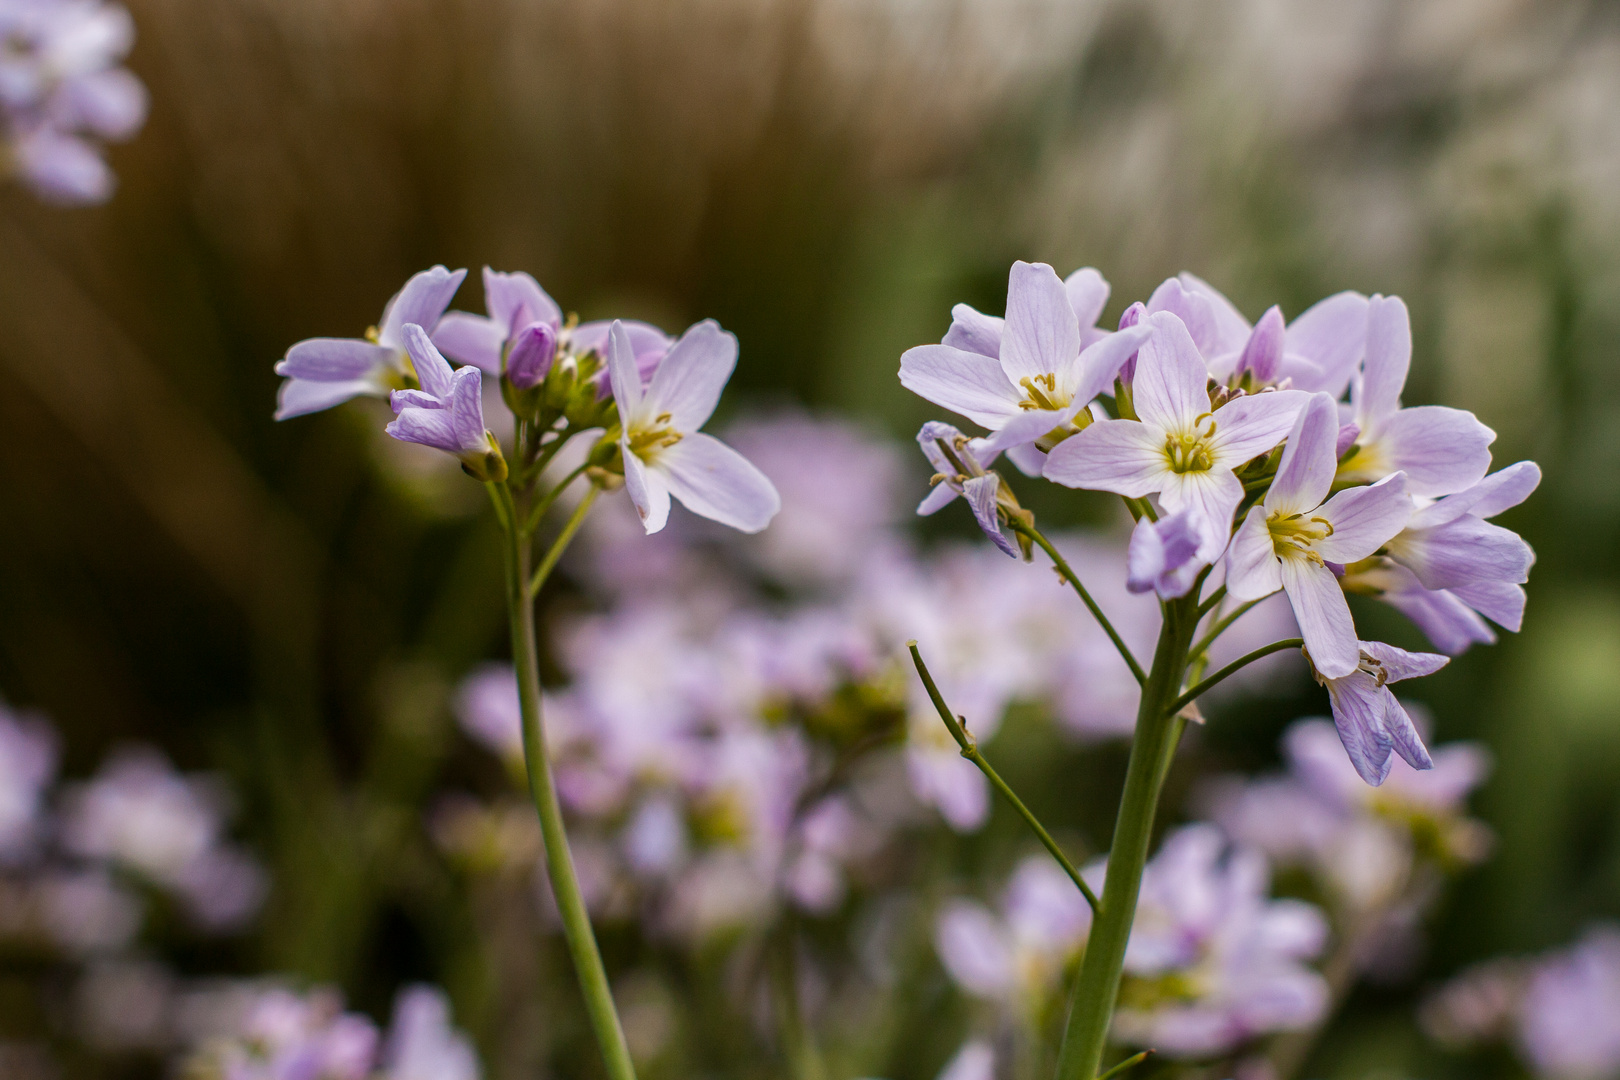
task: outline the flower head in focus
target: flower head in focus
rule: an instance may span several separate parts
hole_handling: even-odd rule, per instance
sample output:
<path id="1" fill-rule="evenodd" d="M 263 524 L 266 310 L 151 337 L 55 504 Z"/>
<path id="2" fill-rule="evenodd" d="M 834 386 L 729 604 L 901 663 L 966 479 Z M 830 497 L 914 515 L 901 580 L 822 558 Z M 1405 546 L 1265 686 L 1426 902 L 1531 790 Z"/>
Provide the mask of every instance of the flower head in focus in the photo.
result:
<path id="1" fill-rule="evenodd" d="M 497 441 L 485 426 L 482 406 L 480 369 L 470 365 L 453 370 L 420 325 L 409 323 L 404 327 L 403 336 L 421 386 L 421 390 L 394 390 L 389 399 L 397 418 L 385 428 L 387 434 L 399 440 L 429 446 L 457 457 L 468 474 L 483 482 L 504 480 L 508 470 Z"/>
<path id="2" fill-rule="evenodd" d="M 919 515 L 932 515 L 960 495 L 965 496 L 979 528 L 1007 555 L 1028 557 L 1031 542 L 1020 532 L 1017 547 L 1003 533 L 1000 523 L 1003 519 L 1029 526 L 1033 524 L 1033 514 L 1019 506 L 1017 499 L 1000 475 L 981 464 L 978 454 L 988 454 L 992 461 L 996 452 L 989 449 L 986 440 L 968 438 L 951 425 L 939 422 L 928 422 L 920 429 L 917 438 L 922 451 L 936 471 L 931 481 L 936 487 L 917 509 Z"/>
<path id="3" fill-rule="evenodd" d="M 709 319 L 690 327 L 661 361 L 644 391 L 629 330 L 615 321 L 608 342 L 609 376 L 620 419 L 619 444 L 627 489 L 648 534 L 660 531 L 667 522 L 671 495 L 696 514 L 748 533 L 763 529 L 780 508 L 780 499 L 773 485 L 755 466 L 716 438 L 698 431 L 712 414 L 736 364 L 737 340 Z"/>
<path id="4" fill-rule="evenodd" d="M 368 330 L 364 338 L 314 338 L 295 343 L 274 370 L 286 380 L 280 387 L 275 419 L 282 420 L 324 410 L 358 396 L 387 397 L 394 391 L 421 385 L 405 337 L 405 327 L 412 323 L 433 332 L 465 276 L 465 270 L 450 271 L 440 265 L 415 274 L 387 303 L 379 326 Z"/>
<path id="5" fill-rule="evenodd" d="M 1380 786 L 1390 772 L 1392 750 L 1415 769 L 1427 770 L 1434 764 L 1412 720 L 1388 684 L 1435 673 L 1449 661 L 1447 657 L 1426 653 L 1413 653 L 1379 642 L 1359 641 L 1360 663 L 1349 675 L 1331 679 L 1318 672 L 1316 677 L 1328 689 L 1335 726 L 1356 771 L 1369 785 Z"/>
<path id="6" fill-rule="evenodd" d="M 483 276 L 487 317 L 457 311 L 446 313 L 432 330 L 432 342 L 445 354 L 460 363 L 475 366 L 494 379 L 508 373 L 517 388 L 527 390 L 538 383 L 550 369 L 563 326 L 562 310 L 529 273 L 521 272 L 502 273 L 485 266 Z"/>

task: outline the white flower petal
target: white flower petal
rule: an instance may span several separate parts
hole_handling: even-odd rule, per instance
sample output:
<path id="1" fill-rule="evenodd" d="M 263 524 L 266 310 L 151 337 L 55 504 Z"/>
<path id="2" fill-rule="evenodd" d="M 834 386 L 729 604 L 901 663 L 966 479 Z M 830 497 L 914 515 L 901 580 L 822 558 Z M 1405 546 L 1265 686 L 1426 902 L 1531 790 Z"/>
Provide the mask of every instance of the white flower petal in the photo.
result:
<path id="1" fill-rule="evenodd" d="M 1048 479 L 1069 487 L 1111 491 L 1130 497 L 1140 497 L 1159 491 L 1171 476 L 1164 449 L 1164 432 L 1147 424 L 1124 420 L 1097 421 L 1058 445 L 1048 456 L 1043 475 Z"/>
<path id="2" fill-rule="evenodd" d="M 1355 672 L 1360 662 L 1359 648 L 1351 614 L 1337 579 L 1332 571 L 1305 558 L 1286 556 L 1279 560 L 1280 575 L 1313 664 L 1320 674 L 1329 679 L 1341 678 Z"/>
<path id="3" fill-rule="evenodd" d="M 1293 378 L 1295 387 L 1309 391 L 1325 391 L 1335 398 L 1342 396 L 1365 352 L 1368 298 L 1362 294 L 1346 291 L 1323 299 L 1302 313 L 1286 328 L 1284 341 L 1285 359 L 1283 372 Z M 1289 353 L 1310 361 L 1314 370 L 1292 366 L 1286 360 Z"/>
<path id="4" fill-rule="evenodd" d="M 1075 271 L 1064 280 L 1064 287 L 1079 328 L 1089 328 L 1096 324 L 1110 296 L 1111 286 L 1095 268 L 1085 267 Z"/>
<path id="5" fill-rule="evenodd" d="M 1479 482 L 1489 469 L 1491 457 L 1489 448 L 1496 438 L 1495 432 L 1467 411 L 1440 406 L 1422 406 L 1401 410 L 1385 422 L 1375 441 L 1376 450 L 1388 471 L 1406 471 L 1412 494 L 1423 496 L 1440 496 L 1462 491 Z"/>
<path id="6" fill-rule="evenodd" d="M 1230 596 L 1241 602 L 1256 600 L 1275 592 L 1283 586 L 1274 544 L 1266 519 L 1266 510 L 1259 505 L 1251 509 L 1229 545 L 1226 560 L 1226 585 Z"/>
<path id="7" fill-rule="evenodd" d="M 642 412 L 643 394 L 640 374 L 628 332 L 620 321 L 616 320 L 610 326 L 606 359 L 611 390 L 618 409 L 621 425 L 627 432 Z M 645 517 L 644 504 L 633 496 L 633 500 Z"/>
<path id="8" fill-rule="evenodd" d="M 1288 390 L 1268 392 L 1241 397 L 1229 402 L 1214 413 L 1215 429 L 1211 444 L 1215 464 L 1220 467 L 1235 468 L 1252 459 L 1271 450 L 1288 436 L 1309 397 L 1301 392 Z"/>
<path id="9" fill-rule="evenodd" d="M 1137 415 L 1144 421 L 1168 432 L 1189 431 L 1197 418 L 1211 411 L 1207 389 L 1208 371 L 1187 327 L 1180 318 L 1168 312 L 1151 315 L 1152 337 L 1140 346 L 1132 390 L 1132 402 Z"/>
<path id="10" fill-rule="evenodd" d="M 1330 491 L 1336 470 L 1334 450 L 1338 431 L 1337 406 L 1326 393 L 1312 395 L 1295 422 L 1280 460 L 1277 473 L 1264 499 L 1266 510 L 1287 515 L 1300 514 L 1320 506 Z"/>
<path id="11" fill-rule="evenodd" d="M 999 361 L 978 353 L 964 351 L 948 345 L 926 345 L 913 348 L 903 354 L 899 376 L 902 386 L 925 399 L 968 418 L 986 428 L 995 429 L 1019 413 L 1020 394 L 1008 379 Z"/>
<path id="12" fill-rule="evenodd" d="M 1334 496 L 1314 515 L 1325 519 L 1332 525 L 1332 536 L 1314 542 L 1313 547 L 1325 559 L 1342 564 L 1348 564 L 1370 556 L 1404 528 L 1412 513 L 1413 505 L 1407 493 L 1404 474 L 1397 473 L 1373 485 L 1347 489 Z"/>
<path id="13" fill-rule="evenodd" d="M 648 535 L 662 530 L 667 522 L 670 508 L 670 494 L 663 478 L 647 468 L 640 458 L 631 452 L 626 439 L 621 438 L 621 451 L 627 491 Z"/>
<path id="14" fill-rule="evenodd" d="M 679 432 L 694 432 L 700 429 L 713 413 L 722 392 L 736 366 L 738 351 L 737 339 L 710 318 L 691 326 L 676 342 L 659 364 L 646 391 L 645 411 L 651 415 L 670 414 L 672 427 Z"/>
<path id="15" fill-rule="evenodd" d="M 694 513 L 744 532 L 757 532 L 764 528 L 781 508 L 780 498 L 775 488 L 760 470 L 740 454 L 714 437 L 701 433 L 687 433 L 681 441 L 659 452 L 648 473 L 662 477 L 670 493 Z"/>
<path id="16" fill-rule="evenodd" d="M 1408 311 L 1399 297 L 1374 296 L 1369 303 L 1365 359 L 1361 380 L 1353 392 L 1356 420 L 1368 437 L 1376 437 L 1381 431 L 1382 422 L 1396 413 L 1409 369 L 1412 347 Z"/>
<path id="17" fill-rule="evenodd" d="M 1020 380 L 1062 370 L 1072 363 L 1080 351 L 1079 327 L 1062 282 L 1049 265 L 1015 262 L 1010 272 L 1006 318 L 1000 353 L 1000 363 L 1010 382 L 1016 387 Z"/>

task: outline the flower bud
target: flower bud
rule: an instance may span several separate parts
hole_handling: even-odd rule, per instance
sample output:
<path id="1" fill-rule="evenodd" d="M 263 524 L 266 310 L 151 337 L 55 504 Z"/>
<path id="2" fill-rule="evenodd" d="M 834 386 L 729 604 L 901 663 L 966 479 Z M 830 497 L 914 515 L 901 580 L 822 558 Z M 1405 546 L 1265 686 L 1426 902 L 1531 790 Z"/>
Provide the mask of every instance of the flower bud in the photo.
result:
<path id="1" fill-rule="evenodd" d="M 1285 323 L 1279 307 L 1274 305 L 1264 313 L 1253 329 L 1239 359 L 1236 372 L 1239 378 L 1246 374 L 1251 374 L 1258 385 L 1268 385 L 1276 381 L 1283 351 Z"/>
<path id="2" fill-rule="evenodd" d="M 540 384 L 550 371 L 556 354 L 557 333 L 548 323 L 536 322 L 528 325 L 518 332 L 509 350 L 506 362 L 506 374 L 514 388 L 520 391 L 526 391 Z"/>

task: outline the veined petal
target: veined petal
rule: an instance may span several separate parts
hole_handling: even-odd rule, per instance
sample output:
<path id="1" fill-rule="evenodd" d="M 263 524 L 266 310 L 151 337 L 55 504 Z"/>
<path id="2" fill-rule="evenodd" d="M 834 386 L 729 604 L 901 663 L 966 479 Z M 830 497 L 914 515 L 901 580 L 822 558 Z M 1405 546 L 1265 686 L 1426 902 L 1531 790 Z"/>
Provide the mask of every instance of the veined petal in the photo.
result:
<path id="1" fill-rule="evenodd" d="M 1343 394 L 1357 366 L 1362 360 L 1366 347 L 1368 297 L 1348 290 L 1323 299 L 1299 315 L 1287 328 L 1285 335 L 1285 354 L 1292 353 L 1313 361 L 1320 373 L 1308 382 L 1304 372 L 1290 372 L 1296 387 L 1304 390 L 1327 392 L 1336 399 Z"/>
<path id="2" fill-rule="evenodd" d="M 1312 546 L 1324 559 L 1341 564 L 1348 564 L 1370 556 L 1404 528 L 1412 513 L 1413 505 L 1406 491 L 1404 474 L 1397 473 L 1373 485 L 1342 490 L 1319 509 L 1316 515 L 1328 521 L 1333 530 L 1330 536 L 1314 542 Z"/>
<path id="3" fill-rule="evenodd" d="M 274 417 L 278 421 L 322 411 L 358 396 L 383 396 L 384 392 L 375 381 L 365 379 L 339 382 L 318 381 L 290 378 L 282 383 L 278 391 L 278 402 Z"/>
<path id="4" fill-rule="evenodd" d="M 404 286 L 389 302 L 385 309 L 378 337 L 379 344 L 396 348 L 405 348 L 404 325 L 413 323 L 430 330 L 434 328 L 465 277 L 465 268 L 452 272 L 440 264 L 413 275 Z"/>
<path id="5" fill-rule="evenodd" d="M 962 415 L 986 428 L 996 429 L 1019 413 L 1020 394 L 1009 380 L 998 361 L 984 355 L 961 350 L 948 345 L 926 345 L 913 348 L 903 354 L 899 376 L 901 384 L 914 393 L 942 407 Z"/>
<path id="6" fill-rule="evenodd" d="M 1412 342 L 1407 308 L 1399 297 L 1375 296 L 1369 300 L 1365 359 L 1361 380 L 1353 391 L 1356 418 L 1364 433 L 1375 439 L 1382 430 L 1382 422 L 1397 412 L 1410 365 Z"/>
<path id="7" fill-rule="evenodd" d="M 396 416 L 408 408 L 441 409 L 446 407 L 445 400 L 420 390 L 393 390 L 389 395 L 389 404 Z"/>
<path id="8" fill-rule="evenodd" d="M 454 429 L 458 453 L 487 450 L 488 442 L 482 410 L 481 370 L 473 366 L 464 366 L 453 373 L 449 390 L 445 397 L 446 409 L 450 415 Z"/>
<path id="9" fill-rule="evenodd" d="M 501 329 L 503 339 L 524 325 L 535 322 L 545 322 L 555 329 L 561 326 L 562 313 L 560 308 L 531 275 L 525 272 L 497 272 L 486 266 L 483 271 L 486 306 L 491 318 Z"/>
<path id="10" fill-rule="evenodd" d="M 997 515 L 997 496 L 1001 482 L 998 475 L 990 474 L 969 479 L 963 484 L 963 492 L 972 510 L 975 519 L 982 531 L 1007 555 L 1018 558 L 1018 550 L 1003 534 Z"/>
<path id="11" fill-rule="evenodd" d="M 1430 653 L 1414 653 L 1382 642 L 1362 641 L 1358 644 L 1362 652 L 1379 662 L 1385 673 L 1385 683 L 1392 683 L 1429 675 L 1438 671 L 1449 663 L 1449 657 Z"/>
<path id="12" fill-rule="evenodd" d="M 1250 333 L 1237 362 L 1236 369 L 1237 373 L 1250 372 L 1263 383 L 1270 383 L 1276 380 L 1281 366 L 1285 328 L 1284 320 L 1279 307 L 1273 304 L 1262 316 Z"/>
<path id="13" fill-rule="evenodd" d="M 1401 410 L 1385 422 L 1378 436 L 1377 447 L 1389 470 L 1401 470 L 1407 473 L 1410 490 L 1414 495 L 1437 496 L 1459 492 L 1479 482 L 1490 466 L 1490 446 L 1496 437 L 1495 432 L 1466 411 L 1440 406 L 1423 406 Z"/>
<path id="14" fill-rule="evenodd" d="M 1251 333 L 1250 324 L 1233 303 L 1222 293 L 1208 282 L 1189 272 L 1183 271 L 1177 279 L 1185 291 L 1201 296 L 1207 303 L 1214 326 L 1212 349 L 1206 355 L 1216 352 L 1228 352 L 1241 349 Z"/>
<path id="15" fill-rule="evenodd" d="M 1111 286 L 1095 268 L 1085 267 L 1075 271 L 1064 280 L 1064 288 L 1079 327 L 1086 328 L 1094 326 L 1098 321 L 1110 295 Z"/>
<path id="16" fill-rule="evenodd" d="M 1215 431 L 1209 442 L 1216 467 L 1234 468 L 1255 457 L 1268 452 L 1289 435 L 1309 398 L 1301 392 L 1289 390 L 1273 391 L 1238 397 L 1214 412 Z"/>
<path id="17" fill-rule="evenodd" d="M 1171 475 L 1164 449 L 1165 433 L 1150 424 L 1124 420 L 1097 421 L 1058 445 L 1048 455 L 1043 474 L 1045 478 L 1069 487 L 1111 491 L 1130 497 L 1140 497 L 1159 491 Z"/>
<path id="18" fill-rule="evenodd" d="M 1486 581 L 1463 585 L 1451 590 L 1459 600 L 1508 630 L 1516 632 L 1520 630 L 1526 602 L 1526 593 L 1522 586 L 1502 581 Z"/>
<path id="19" fill-rule="evenodd" d="M 1474 643 L 1494 644 L 1497 639 L 1495 634 L 1480 616 L 1459 596 L 1447 590 L 1432 591 L 1424 589 L 1414 581 L 1411 589 L 1386 591 L 1379 598 L 1413 621 L 1436 647 L 1451 655 L 1460 655 Z"/>
<path id="20" fill-rule="evenodd" d="M 1358 669 L 1360 657 L 1353 621 L 1343 593 L 1332 571 L 1305 558 L 1288 556 L 1279 560 L 1282 585 L 1288 596 L 1312 662 L 1319 674 L 1329 679 L 1340 679 Z"/>
<path id="21" fill-rule="evenodd" d="M 627 432 L 642 410 L 643 396 L 641 379 L 633 349 L 627 331 L 620 321 L 616 320 L 611 325 L 607 343 L 607 365 L 611 389 L 619 412 L 621 425 Z M 647 512 L 643 502 L 632 493 L 632 498 L 645 521 Z M 626 467 L 627 485 L 629 481 L 628 461 Z M 626 458 L 632 456 L 627 447 L 625 453 Z"/>
<path id="22" fill-rule="evenodd" d="M 737 339 L 709 318 L 691 326 L 677 341 L 658 366 L 647 389 L 645 409 L 653 414 L 670 413 L 673 429 L 680 432 L 698 431 L 712 414 L 723 390 L 736 366 L 738 351 Z"/>
<path id="23" fill-rule="evenodd" d="M 1177 278 L 1169 278 L 1152 293 L 1146 305 L 1146 313 L 1150 316 L 1163 312 L 1174 314 L 1184 325 L 1197 350 L 1215 356 L 1240 348 L 1242 339 L 1228 348 L 1221 348 L 1221 335 L 1212 303 L 1207 297 L 1187 288 Z"/>
<path id="24" fill-rule="evenodd" d="M 1140 346 L 1132 388 L 1134 409 L 1141 419 L 1168 432 L 1181 432 L 1191 429 L 1197 418 L 1211 411 L 1207 388 L 1208 372 L 1193 338 L 1180 318 L 1168 312 L 1158 312 L 1148 319 L 1153 335 Z"/>
<path id="25" fill-rule="evenodd" d="M 405 347 L 411 357 L 422 389 L 428 393 L 441 398 L 446 396 L 451 388 L 452 370 L 448 362 L 433 344 L 422 326 L 411 321 L 403 326 L 402 335 Z"/>
<path id="26" fill-rule="evenodd" d="M 739 453 L 712 436 L 700 433 L 689 433 L 677 443 L 661 451 L 649 467 L 649 481 L 661 477 L 672 495 L 694 513 L 750 534 L 762 530 L 781 508 L 780 496 L 762 472 Z"/>
<path id="27" fill-rule="evenodd" d="M 952 323 L 941 344 L 995 359 L 999 358 L 1004 332 L 1004 322 L 1002 318 L 983 314 L 966 304 L 957 304 L 952 309 Z"/>
<path id="28" fill-rule="evenodd" d="M 1481 518 L 1489 518 L 1523 502 L 1539 485 L 1541 478 L 1539 466 L 1530 461 L 1521 461 L 1490 474 L 1476 484 L 1458 493 L 1441 498 L 1416 512 L 1409 528 L 1430 528 L 1444 524 L 1468 513 Z"/>
<path id="29" fill-rule="evenodd" d="M 1276 475 L 1264 499 L 1266 510 L 1287 515 L 1300 514 L 1320 506 L 1330 490 L 1334 479 L 1336 465 L 1333 451 L 1338 431 L 1337 406 L 1328 394 L 1320 393 L 1311 396 L 1298 414 L 1281 457 Z"/>
<path id="30" fill-rule="evenodd" d="M 642 379 L 643 387 L 647 384 L 652 372 L 674 344 L 674 339 L 652 324 L 637 320 L 624 319 L 620 320 L 599 320 L 579 324 L 569 336 L 569 348 L 581 354 L 595 352 L 605 357 L 612 323 L 617 321 L 625 330 Z"/>
<path id="31" fill-rule="evenodd" d="M 1062 282 L 1050 265 L 1014 262 L 1009 278 L 1007 313 L 1001 345 L 1000 363 L 1010 382 L 1016 386 L 1021 378 L 1037 376 L 1061 370 L 1073 361 L 1080 351 L 1079 326 Z"/>
<path id="32" fill-rule="evenodd" d="M 1079 410 L 1077 402 L 1072 402 L 1068 407 L 1058 410 L 1023 410 L 983 440 L 986 451 L 999 452 L 1021 445 L 1033 442 L 1054 429 L 1068 423 Z"/>
<path id="33" fill-rule="evenodd" d="M 430 336 L 435 345 L 448 357 L 464 364 L 474 365 L 489 374 L 498 377 L 501 372 L 501 353 L 506 334 L 505 327 L 488 318 L 454 310 L 444 315 Z"/>
<path id="34" fill-rule="evenodd" d="M 1353 766 L 1364 781 L 1375 787 L 1382 784 L 1390 771 L 1392 743 L 1385 729 L 1388 690 L 1378 686 L 1370 675 L 1357 671 L 1347 677 L 1332 679 L 1327 683 L 1335 727 Z"/>
<path id="35" fill-rule="evenodd" d="M 1152 334 L 1152 326 L 1138 325 L 1112 333 L 1089 346 L 1080 353 L 1075 365 L 1078 375 L 1069 389 L 1074 402 L 1081 406 L 1087 405 L 1100 394 L 1110 390 L 1124 363 L 1139 350 Z"/>
<path id="36" fill-rule="evenodd" d="M 930 516 L 942 509 L 956 499 L 959 493 L 947 483 L 942 482 L 935 485 L 917 507 L 916 512 L 918 516 Z"/>
<path id="37" fill-rule="evenodd" d="M 1407 529 L 1389 541 L 1388 554 L 1413 571 L 1421 583 L 1428 589 L 1451 588 L 1484 581 L 1500 581 L 1518 584 L 1527 580 L 1534 557 L 1529 545 L 1515 533 L 1470 515 L 1465 516 L 1431 529 Z"/>
<path id="38" fill-rule="evenodd" d="M 1145 516 L 1138 521 L 1127 550 L 1127 589 L 1134 593 L 1156 591 L 1162 598 L 1169 599 L 1186 595 L 1206 561 L 1198 558 L 1198 550 L 1204 546 L 1207 526 L 1196 519 L 1197 509 L 1188 508 L 1154 522 Z"/>
<path id="39" fill-rule="evenodd" d="M 1278 558 L 1267 521 L 1267 513 L 1264 507 L 1256 506 L 1251 508 L 1229 545 L 1226 557 L 1226 585 L 1229 595 L 1241 602 L 1257 600 L 1273 593 L 1283 586 Z"/>
<path id="40" fill-rule="evenodd" d="M 1184 510 L 1193 510 L 1193 521 L 1202 532 L 1203 539 L 1198 552 L 1199 560 L 1208 563 L 1214 562 L 1225 548 L 1230 537 L 1234 514 L 1243 499 L 1243 485 L 1230 470 L 1218 468 L 1211 470 L 1169 474 L 1160 492 L 1160 502 L 1171 515 Z"/>
<path id="41" fill-rule="evenodd" d="M 339 338 L 315 338 L 295 343 L 288 351 L 285 358 L 275 365 L 275 373 L 290 378 L 320 382 L 343 382 L 365 379 L 381 372 L 392 372 L 398 368 L 395 350 L 359 339 Z"/>
<path id="42" fill-rule="evenodd" d="M 670 507 L 670 494 L 663 478 L 649 469 L 629 448 L 627 439 L 621 436 L 620 445 L 627 491 L 648 535 L 660 531 L 667 523 Z"/>
<path id="43" fill-rule="evenodd" d="M 1434 768 L 1434 763 L 1415 725 L 1403 706 L 1393 693 L 1389 693 L 1385 699 L 1385 731 L 1395 750 L 1411 767 L 1417 770 L 1428 770 Z"/>

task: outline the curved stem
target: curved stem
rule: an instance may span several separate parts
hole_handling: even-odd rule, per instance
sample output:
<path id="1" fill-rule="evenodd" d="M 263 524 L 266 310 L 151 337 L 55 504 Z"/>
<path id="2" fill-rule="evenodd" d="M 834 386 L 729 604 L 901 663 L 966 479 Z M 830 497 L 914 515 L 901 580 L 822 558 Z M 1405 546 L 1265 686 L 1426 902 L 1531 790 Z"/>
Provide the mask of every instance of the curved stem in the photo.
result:
<path id="1" fill-rule="evenodd" d="M 1261 601 L 1256 600 L 1241 604 L 1230 612 L 1220 618 L 1205 635 L 1198 640 L 1191 648 L 1190 655 L 1197 657 L 1207 650 L 1232 623 Z"/>
<path id="2" fill-rule="evenodd" d="M 1098 1073 L 1118 993 L 1126 946 L 1134 919 L 1143 871 L 1146 863 L 1161 786 L 1182 727 L 1166 708 L 1184 677 L 1191 638 L 1196 622 L 1197 596 L 1168 601 L 1152 665 L 1142 691 L 1126 778 L 1110 851 L 1100 911 L 1093 925 L 1072 994 L 1068 1021 L 1059 1059 L 1058 1080 L 1092 1080 Z"/>
<path id="3" fill-rule="evenodd" d="M 951 712 L 922 658 L 916 640 L 907 643 L 915 666 L 929 696 L 951 734 L 960 747 L 962 756 L 977 766 L 995 788 L 1015 809 L 1078 888 L 1096 916 L 1099 911 L 1100 901 L 1049 833 L 1010 787 L 991 766 L 963 725 Z"/>
<path id="4" fill-rule="evenodd" d="M 528 598 L 535 597 L 583 522 L 601 489 L 593 484 L 588 490 L 548 550 L 528 583 Z"/>
<path id="5" fill-rule="evenodd" d="M 1143 1062 L 1156 1051 L 1149 1049 L 1140 1052 L 1123 1060 L 1098 1077 L 1097 1080 L 1112 1080 L 1131 1068 Z"/>
<path id="6" fill-rule="evenodd" d="M 1244 667 L 1268 655 L 1285 649 L 1302 647 L 1304 643 L 1301 638 L 1291 638 L 1277 641 L 1253 651 L 1227 665 L 1191 688 L 1177 698 L 1166 707 L 1167 715 L 1173 715 L 1179 712 L 1197 698 Z"/>
<path id="7" fill-rule="evenodd" d="M 540 821 L 549 880 L 591 1024 L 611 1080 L 635 1080 L 635 1072 L 575 870 L 547 754 L 541 711 L 535 620 L 528 584 L 530 551 L 528 535 L 508 527 L 505 532 L 507 593 L 513 656 L 522 722 L 522 739 L 530 793 Z M 502 487 L 510 521 L 518 518 L 509 492 Z"/>
<path id="8" fill-rule="evenodd" d="M 1057 570 L 1071 585 L 1110 639 L 1140 686 L 1146 683 L 1147 676 L 1127 646 L 1063 557 L 1039 530 L 1013 522 L 1011 528 L 1034 541 L 1048 554 Z"/>
<path id="9" fill-rule="evenodd" d="M 531 533 L 537 528 L 546 512 L 554 504 L 556 500 L 589 466 L 588 461 L 568 474 L 549 491 L 536 501 L 526 517 L 525 530 Z"/>

